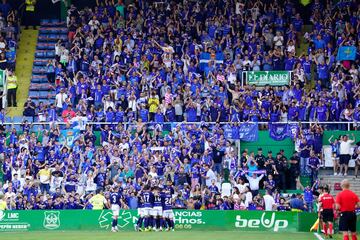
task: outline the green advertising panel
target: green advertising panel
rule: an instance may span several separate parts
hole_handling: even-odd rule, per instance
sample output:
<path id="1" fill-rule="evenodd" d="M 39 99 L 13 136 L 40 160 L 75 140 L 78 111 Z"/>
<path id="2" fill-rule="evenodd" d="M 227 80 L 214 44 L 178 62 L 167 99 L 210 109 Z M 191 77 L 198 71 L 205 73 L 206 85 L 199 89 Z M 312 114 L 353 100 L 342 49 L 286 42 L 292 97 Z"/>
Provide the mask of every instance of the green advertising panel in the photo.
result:
<path id="1" fill-rule="evenodd" d="M 0 70 L 0 87 L 3 87 L 4 85 L 4 81 L 5 83 L 4 79 L 5 81 L 5 70 Z"/>
<path id="2" fill-rule="evenodd" d="M 275 212 L 253 211 L 207 211 L 185 210 L 174 210 L 174 216 L 175 226 L 176 230 L 194 230 L 207 231 L 211 230 L 248 231 L 292 232 L 303 231 L 308 231 L 316 219 L 316 214 L 301 213 L 293 212 Z M 34 210 L 30 211 L 0 211 L 0 231 L 46 231 L 59 230 L 63 231 L 74 230 L 91 230 L 98 231 L 102 230 L 107 231 L 111 230 L 112 214 L 110 210 L 99 211 L 85 210 Z M 129 210 L 122 210 L 119 215 L 118 222 L 118 228 L 124 231 L 133 231 L 138 216 L 137 211 Z"/>
<path id="3" fill-rule="evenodd" d="M 264 86 L 268 84 L 268 85 L 275 86 L 280 86 L 289 84 L 290 80 L 290 72 L 288 71 L 248 71 L 247 74 L 247 84 L 249 85 Z"/>

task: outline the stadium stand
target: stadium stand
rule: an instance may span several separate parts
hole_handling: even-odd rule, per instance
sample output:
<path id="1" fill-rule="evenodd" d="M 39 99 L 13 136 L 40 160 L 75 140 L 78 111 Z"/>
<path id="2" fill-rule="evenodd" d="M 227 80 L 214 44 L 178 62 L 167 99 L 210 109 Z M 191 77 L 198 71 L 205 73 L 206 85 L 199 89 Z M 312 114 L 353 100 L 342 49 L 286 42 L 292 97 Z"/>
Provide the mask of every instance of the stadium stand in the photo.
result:
<path id="1" fill-rule="evenodd" d="M 356 130 L 360 117 L 358 4 L 354 1 L 335 5 L 313 1 L 311 19 L 302 20 L 298 7 L 290 1 L 209 1 L 162 2 L 144 1 L 125 6 L 122 2 L 101 1 L 97 7 L 78 9 L 73 5 L 69 8 L 67 24 L 54 20 L 43 20 L 40 27 L 29 96 L 24 112 L 26 119 L 12 118 L 14 122 L 22 122 L 13 129 L 6 127 L 0 135 L 0 149 L 4 156 L 3 171 L 4 184 L 0 189 L 8 198 L 9 209 L 67 209 L 68 198 L 76 198 L 70 209 L 92 208 L 88 201 L 97 189 L 108 193 L 111 186 L 120 185 L 125 200 L 121 208 L 137 209 L 139 201 L 128 201 L 133 193 L 137 194 L 146 184 L 159 185 L 177 194 L 175 208 L 202 209 L 264 210 L 264 190 L 272 195 L 278 211 L 299 210 L 312 212 L 319 186 L 318 172 L 322 162 L 322 137 L 325 129 L 347 129 Z M 246 122 L 271 131 L 276 122 L 310 122 L 297 127 L 294 139 L 296 148 L 293 156 L 286 156 L 283 151 L 263 153 L 259 147 L 258 154 L 244 150 L 239 157 L 238 150 L 223 128 L 239 129 Z M 292 74 L 288 84 L 276 87 L 267 85 L 260 88 L 242 83 L 246 81 L 251 71 L 286 71 Z M 310 44 L 306 52 L 298 52 L 303 38 Z M 304 20 L 311 23 L 311 32 L 303 33 Z M 308 178 L 310 183 L 301 187 L 300 174 Z M 338 154 L 338 145 L 334 144 L 334 155 Z M 32 121 L 43 123 L 31 126 Z"/>

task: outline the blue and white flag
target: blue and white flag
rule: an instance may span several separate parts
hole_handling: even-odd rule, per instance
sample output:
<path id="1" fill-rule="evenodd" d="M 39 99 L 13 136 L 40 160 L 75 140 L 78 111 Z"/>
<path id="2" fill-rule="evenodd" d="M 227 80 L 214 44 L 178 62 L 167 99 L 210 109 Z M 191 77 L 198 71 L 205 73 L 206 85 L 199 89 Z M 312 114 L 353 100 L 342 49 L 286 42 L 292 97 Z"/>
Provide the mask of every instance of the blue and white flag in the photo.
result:
<path id="1" fill-rule="evenodd" d="M 291 139 L 295 139 L 299 134 L 300 129 L 298 124 L 296 123 L 290 123 L 292 124 L 288 124 L 288 135 Z"/>
<path id="2" fill-rule="evenodd" d="M 243 141 L 250 142 L 254 142 L 258 140 L 258 124 L 256 123 L 242 123 L 239 128 L 239 139 Z"/>
<path id="3" fill-rule="evenodd" d="M 356 52 L 357 50 L 355 46 L 340 46 L 338 49 L 338 51 L 336 59 L 337 61 L 350 60 L 355 60 L 356 56 Z"/>
<path id="4" fill-rule="evenodd" d="M 79 138 L 81 134 L 79 129 L 65 129 L 60 131 L 60 138 L 59 140 L 60 144 L 65 145 L 69 147 L 73 147 L 75 141 Z"/>
<path id="5" fill-rule="evenodd" d="M 75 117 L 71 119 L 70 122 L 73 129 L 77 129 L 82 131 L 86 130 L 86 125 L 88 121 L 88 118 L 86 117 Z"/>
<path id="6" fill-rule="evenodd" d="M 202 70 L 203 71 L 208 64 L 212 59 L 211 58 L 211 54 L 206 52 L 202 52 L 200 55 L 199 64 L 200 70 Z M 220 64 L 224 63 L 224 54 L 222 53 L 218 53 L 215 55 L 215 59 L 212 60 L 215 60 L 216 64 Z"/>
<path id="7" fill-rule="evenodd" d="M 289 137 L 292 139 L 294 139 L 298 136 L 300 129 L 298 124 L 296 123 L 291 123 L 289 124 L 269 124 L 269 133 L 271 138 L 277 141 L 281 141 Z"/>
<path id="8" fill-rule="evenodd" d="M 271 138 L 277 141 L 281 141 L 288 137 L 288 125 L 286 124 L 269 124 L 269 133 Z"/>
<path id="9" fill-rule="evenodd" d="M 234 126 L 227 124 L 223 126 L 225 139 L 240 140 L 249 142 L 253 142 L 258 140 L 258 125 L 255 123 L 243 123 L 239 125 L 241 126 Z"/>

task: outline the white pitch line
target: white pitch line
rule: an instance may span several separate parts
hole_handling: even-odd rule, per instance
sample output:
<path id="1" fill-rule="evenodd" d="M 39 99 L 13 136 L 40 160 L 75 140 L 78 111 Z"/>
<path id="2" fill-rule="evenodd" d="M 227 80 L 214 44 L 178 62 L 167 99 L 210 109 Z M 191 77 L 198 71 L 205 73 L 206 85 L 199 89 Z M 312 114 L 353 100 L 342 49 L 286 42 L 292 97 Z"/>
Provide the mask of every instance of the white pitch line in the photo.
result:
<path id="1" fill-rule="evenodd" d="M 324 238 L 318 233 L 314 233 L 314 234 L 318 240 L 324 240 Z"/>

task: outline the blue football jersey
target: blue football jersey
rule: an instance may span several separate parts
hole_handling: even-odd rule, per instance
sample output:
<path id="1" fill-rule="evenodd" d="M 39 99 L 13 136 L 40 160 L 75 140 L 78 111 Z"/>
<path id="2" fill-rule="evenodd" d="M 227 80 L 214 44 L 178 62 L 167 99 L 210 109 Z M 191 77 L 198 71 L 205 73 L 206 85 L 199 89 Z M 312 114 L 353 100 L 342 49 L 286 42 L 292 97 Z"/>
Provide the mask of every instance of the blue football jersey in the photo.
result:
<path id="1" fill-rule="evenodd" d="M 163 210 L 171 210 L 172 208 L 172 196 L 169 192 L 168 194 L 162 194 L 162 200 L 163 206 Z"/>
<path id="2" fill-rule="evenodd" d="M 162 199 L 160 195 L 156 196 L 154 196 L 154 200 L 153 207 L 162 207 Z"/>
<path id="3" fill-rule="evenodd" d="M 120 202 L 121 194 L 117 192 L 114 192 L 110 194 L 110 200 L 111 204 L 120 204 Z"/>
<path id="4" fill-rule="evenodd" d="M 152 193 L 150 192 L 144 192 L 143 194 L 142 192 L 143 206 L 145 208 L 152 208 L 153 206 L 153 201 L 154 201 L 153 197 L 154 197 Z"/>

